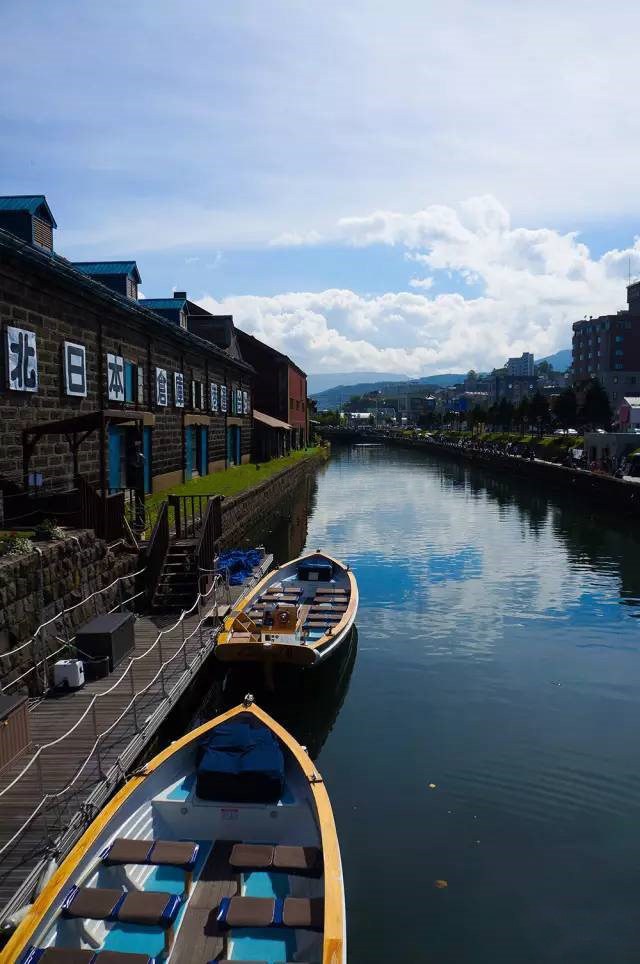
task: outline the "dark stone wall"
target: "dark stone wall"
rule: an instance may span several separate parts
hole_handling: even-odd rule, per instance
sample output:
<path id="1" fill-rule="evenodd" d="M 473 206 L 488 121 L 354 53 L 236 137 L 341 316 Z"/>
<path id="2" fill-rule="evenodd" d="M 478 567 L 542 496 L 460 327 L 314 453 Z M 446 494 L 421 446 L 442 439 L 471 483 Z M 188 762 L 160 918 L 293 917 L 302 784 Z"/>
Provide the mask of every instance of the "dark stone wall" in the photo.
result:
<path id="1" fill-rule="evenodd" d="M 306 476 L 318 470 L 327 457 L 326 453 L 321 453 L 302 460 L 291 467 L 286 468 L 272 476 L 264 482 L 234 497 L 224 500 L 222 504 L 222 521 L 223 529 L 222 544 L 224 548 L 233 547 L 254 524 L 279 508 L 283 499 L 292 492 Z"/>
<path id="2" fill-rule="evenodd" d="M 0 651 L 11 649 L 30 638 L 38 626 L 63 610 L 80 602 L 92 593 L 108 586 L 117 578 L 140 569 L 137 553 L 127 551 L 120 547 L 111 551 L 106 543 L 84 529 L 66 534 L 64 539 L 48 543 L 39 543 L 37 551 L 16 557 L 0 556 L 0 629 L 4 642 Z M 40 639 L 45 652 L 53 652 L 61 645 L 56 636 L 65 638 L 66 629 L 72 637 L 76 628 L 96 615 L 111 610 L 119 601 L 119 587 L 115 586 L 74 610 L 62 620 L 58 620 Z M 27 647 L 13 658 L 0 660 L 0 675 L 4 682 L 14 678 L 30 666 L 33 660 L 31 647 Z M 124 598 L 134 594 L 133 579 L 122 583 Z"/>

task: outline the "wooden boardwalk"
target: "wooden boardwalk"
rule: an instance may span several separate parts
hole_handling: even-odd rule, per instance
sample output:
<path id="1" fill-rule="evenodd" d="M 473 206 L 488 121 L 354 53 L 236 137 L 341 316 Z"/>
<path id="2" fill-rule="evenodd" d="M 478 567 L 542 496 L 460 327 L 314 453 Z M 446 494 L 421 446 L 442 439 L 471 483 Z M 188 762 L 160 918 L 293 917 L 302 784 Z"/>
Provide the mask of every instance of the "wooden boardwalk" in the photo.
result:
<path id="1" fill-rule="evenodd" d="M 62 738 L 55 746 L 45 749 L 21 779 L 0 798 L 0 850 L 7 844 L 37 807 L 45 794 L 58 794 L 72 784 L 68 791 L 57 797 L 50 797 L 23 834 L 0 855 L 0 919 L 26 900 L 21 894 L 43 858 L 50 854 L 61 833 L 77 837 L 99 807 L 99 801 L 88 807 L 86 802 L 101 788 L 103 801 L 112 794 L 123 773 L 145 746 L 212 650 L 215 643 L 216 630 L 214 625 L 199 626 L 197 611 L 174 630 L 162 636 L 161 643 L 143 655 L 154 643 L 162 625 L 173 625 L 166 619 L 138 618 L 135 625 L 135 656 L 144 657 L 135 661 L 133 675 L 136 692 L 144 689 L 157 675 L 164 660 L 166 668 L 145 693 L 135 698 L 135 702 L 93 752 L 96 736 L 114 724 L 133 700 L 128 658 L 107 678 L 88 683 L 79 691 L 57 695 L 40 700 L 30 711 L 32 745 L 0 775 L 0 791 L 9 786 L 34 756 L 36 748 Z M 70 735 L 64 737 L 88 709 L 94 696 L 99 697 L 84 719 Z M 184 637 L 197 630 L 181 651 L 184 626 Z M 78 772 L 89 755 L 89 761 L 78 777 Z M 166 661 L 176 653 L 175 659 L 167 666 Z"/>

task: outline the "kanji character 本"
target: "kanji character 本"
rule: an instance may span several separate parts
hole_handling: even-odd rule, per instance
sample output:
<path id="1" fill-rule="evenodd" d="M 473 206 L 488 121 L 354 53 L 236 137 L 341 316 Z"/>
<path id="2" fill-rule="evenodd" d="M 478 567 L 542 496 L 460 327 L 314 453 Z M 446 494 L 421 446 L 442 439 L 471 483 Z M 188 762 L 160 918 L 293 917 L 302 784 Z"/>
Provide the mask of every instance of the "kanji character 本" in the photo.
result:
<path id="1" fill-rule="evenodd" d="M 122 395 L 124 395 L 123 368 L 120 364 L 120 359 L 116 356 L 111 356 L 108 361 L 109 377 L 108 393 L 110 398 L 118 399 Z"/>

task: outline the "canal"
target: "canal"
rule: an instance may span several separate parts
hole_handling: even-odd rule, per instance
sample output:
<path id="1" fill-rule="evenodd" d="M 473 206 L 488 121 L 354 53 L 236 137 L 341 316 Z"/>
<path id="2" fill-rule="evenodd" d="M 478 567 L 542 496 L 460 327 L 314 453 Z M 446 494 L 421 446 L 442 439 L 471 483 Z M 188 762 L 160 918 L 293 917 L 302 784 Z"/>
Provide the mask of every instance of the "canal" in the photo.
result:
<path id="1" fill-rule="evenodd" d="M 637 903 L 640 878 L 639 669 L 640 572 L 637 541 L 629 530 L 589 517 L 585 508 L 535 487 L 414 451 L 358 445 L 336 449 L 330 462 L 269 530 L 254 533 L 253 540 L 264 539 L 280 561 L 306 547 L 321 547 L 352 564 L 361 590 L 357 641 L 316 693 L 310 681 L 289 696 L 256 694 L 260 702 L 295 733 L 317 760 L 333 801 L 342 852 L 347 894 L 349 959 L 354 964 L 442 961 L 470 964 L 489 962 L 636 962 L 640 960 Z"/>

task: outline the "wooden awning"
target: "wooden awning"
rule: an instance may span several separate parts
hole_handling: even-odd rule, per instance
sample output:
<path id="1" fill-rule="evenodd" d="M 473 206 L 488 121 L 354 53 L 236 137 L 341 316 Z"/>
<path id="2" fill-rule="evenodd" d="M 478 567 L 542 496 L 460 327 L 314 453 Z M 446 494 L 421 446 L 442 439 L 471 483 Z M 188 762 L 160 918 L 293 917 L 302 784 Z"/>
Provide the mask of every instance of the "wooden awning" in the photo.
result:
<path id="1" fill-rule="evenodd" d="M 119 423 L 137 421 L 144 421 L 145 417 L 150 417 L 151 413 L 139 410 L 113 409 L 105 409 L 47 422 L 37 423 L 28 427 L 23 430 L 23 440 L 35 441 L 43 435 L 54 434 L 70 435 L 77 433 L 83 433 L 88 434 L 107 423 Z"/>
<path id="2" fill-rule="evenodd" d="M 252 414 L 255 420 L 271 428 L 291 431 L 293 426 L 283 421 L 254 409 Z"/>

